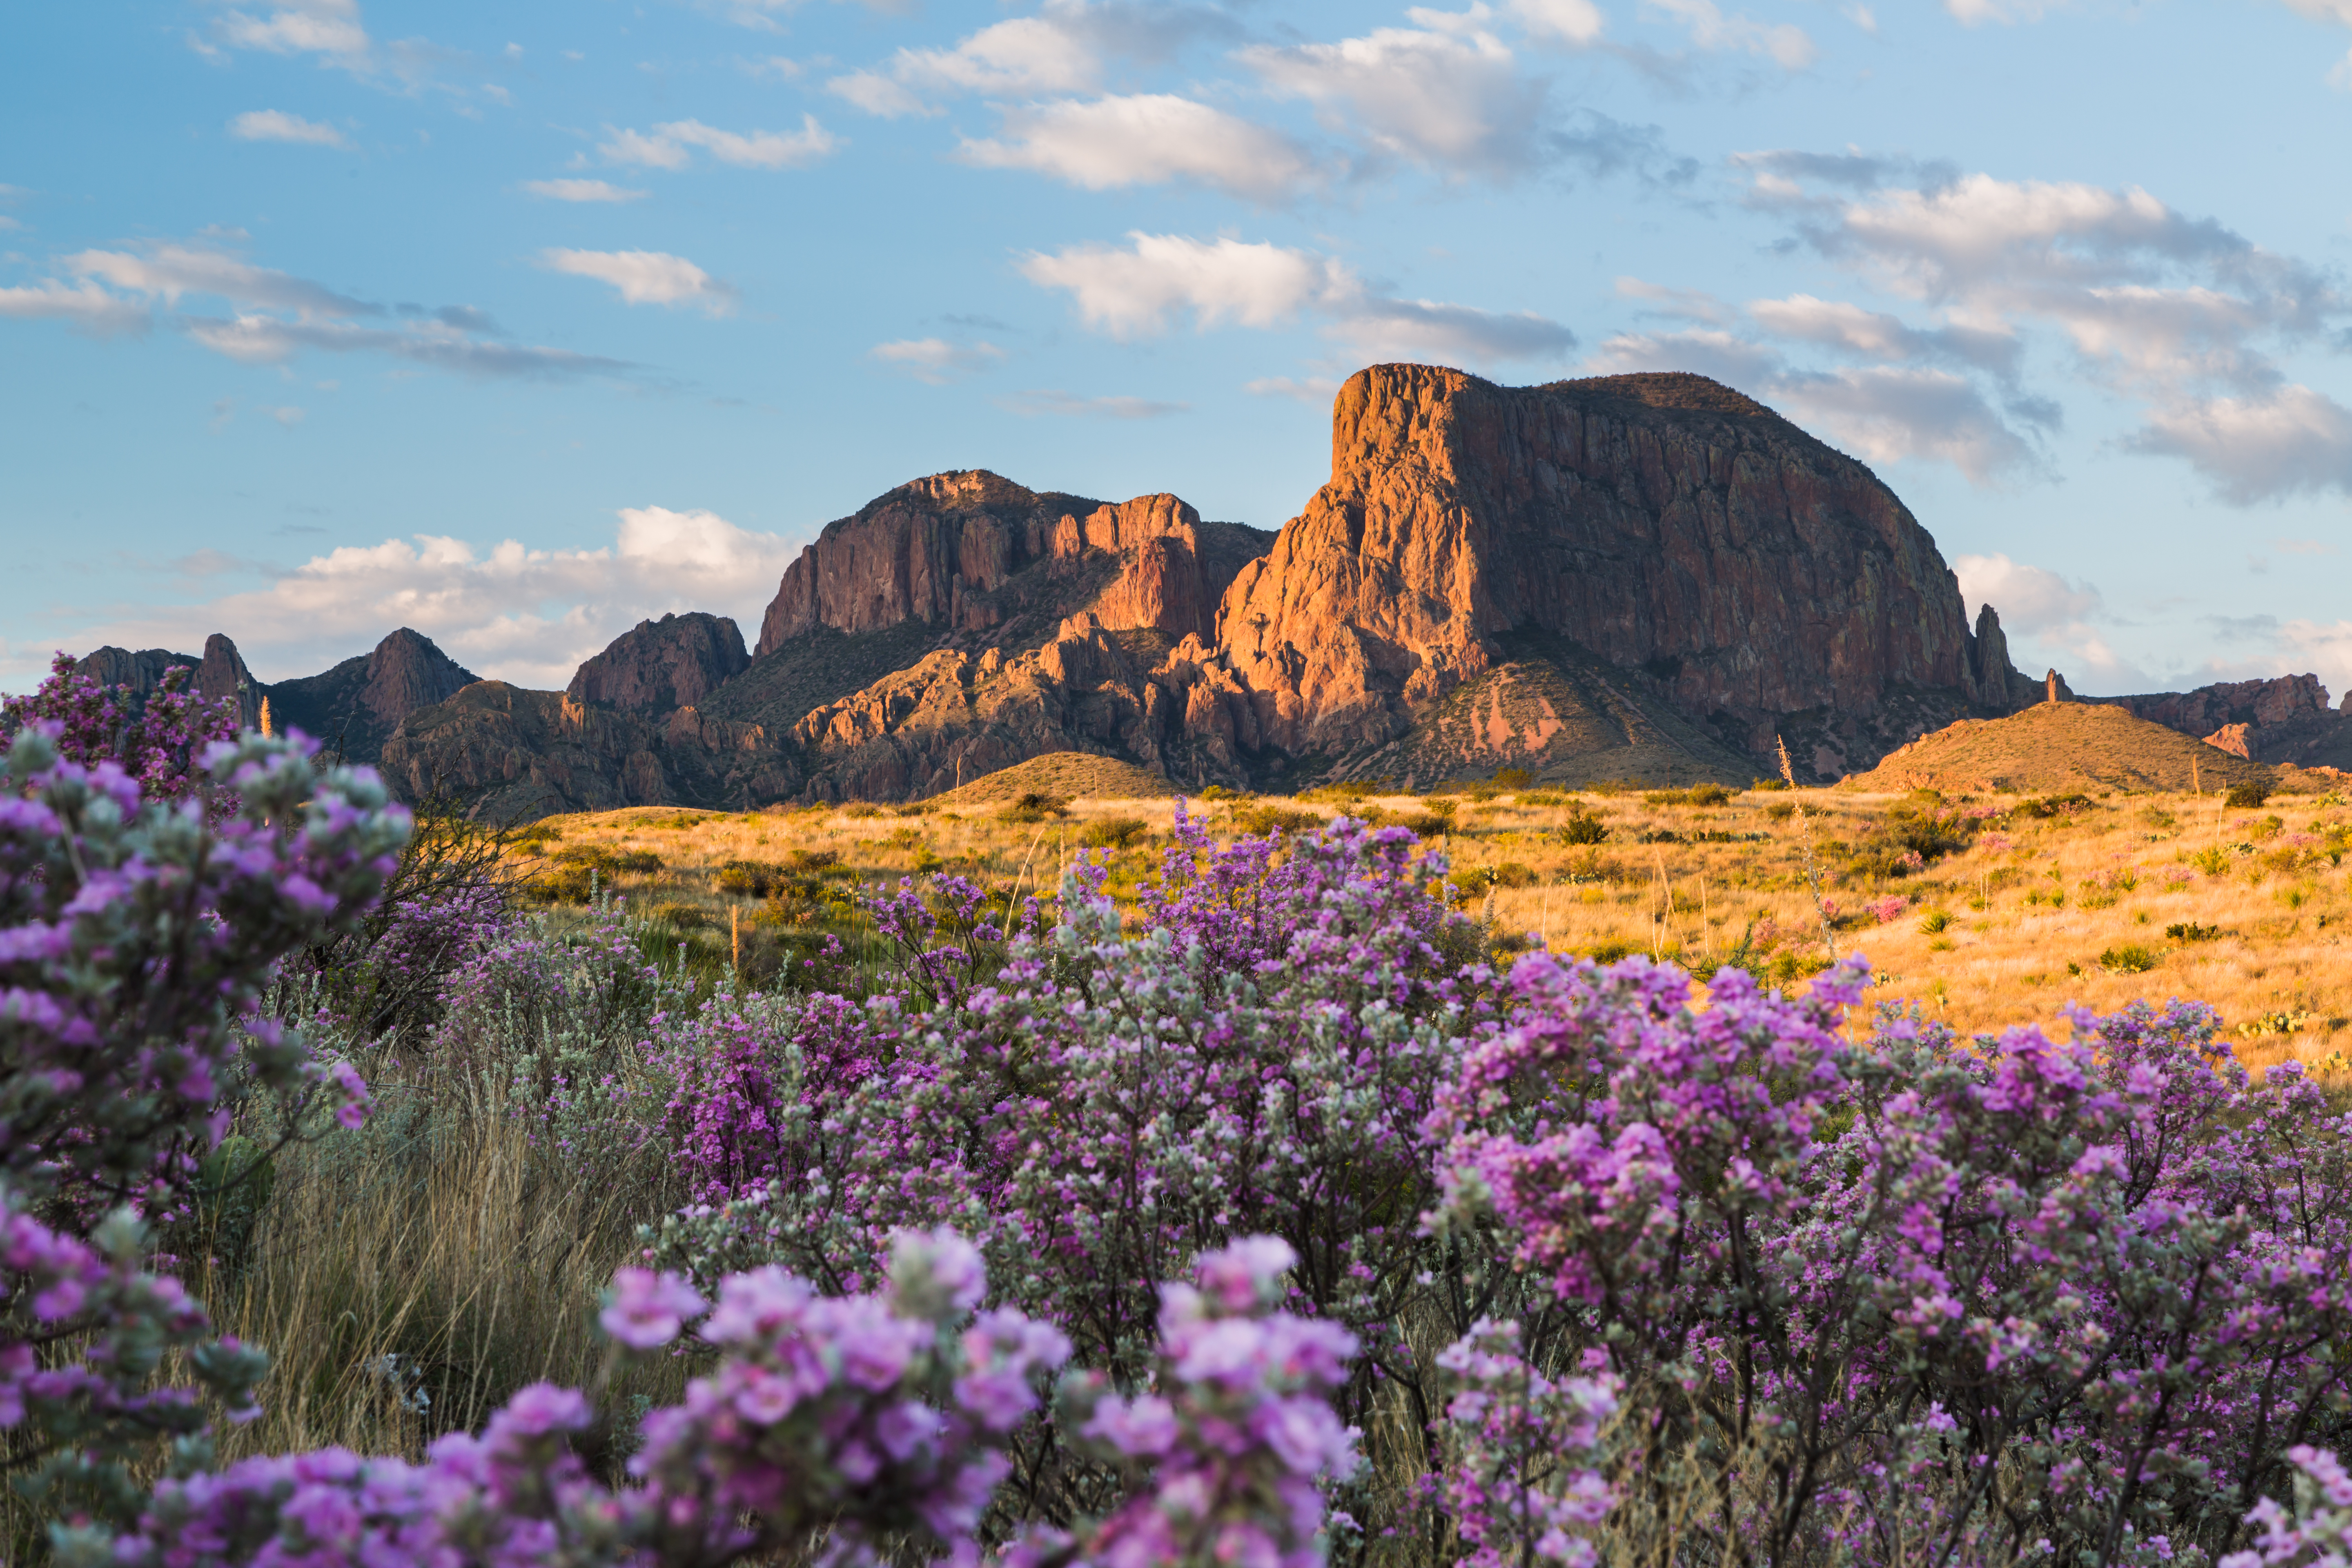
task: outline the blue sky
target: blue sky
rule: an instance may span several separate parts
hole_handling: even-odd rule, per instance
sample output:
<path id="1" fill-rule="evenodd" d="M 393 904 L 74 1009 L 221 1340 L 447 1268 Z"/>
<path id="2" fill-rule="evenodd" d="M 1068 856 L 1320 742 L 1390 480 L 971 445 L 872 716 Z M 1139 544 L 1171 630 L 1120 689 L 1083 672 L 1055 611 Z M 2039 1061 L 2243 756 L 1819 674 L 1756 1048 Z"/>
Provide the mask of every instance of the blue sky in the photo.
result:
<path id="1" fill-rule="evenodd" d="M 2341 696 L 2352 677 L 2352 0 L 1461 0 L 1448 7 L 1157 0 L 390 4 L 383 0 L 89 1 L 12 11 L 0 68 L 0 688 L 23 689 L 57 647 L 198 646 L 226 629 L 265 679 L 312 673 L 411 624 L 479 673 L 546 687 L 640 616 L 704 607 L 755 625 L 784 564 L 825 521 L 918 474 L 982 465 L 1029 484 L 1113 498 L 1172 489 L 1213 517 L 1278 527 L 1327 477 L 1328 393 L 1364 363 L 1430 359 L 1517 384 L 1631 368 L 1693 368 L 1735 384 L 1878 468 L 2010 626 L 2020 662 L 2110 692 L 2309 668 Z"/>

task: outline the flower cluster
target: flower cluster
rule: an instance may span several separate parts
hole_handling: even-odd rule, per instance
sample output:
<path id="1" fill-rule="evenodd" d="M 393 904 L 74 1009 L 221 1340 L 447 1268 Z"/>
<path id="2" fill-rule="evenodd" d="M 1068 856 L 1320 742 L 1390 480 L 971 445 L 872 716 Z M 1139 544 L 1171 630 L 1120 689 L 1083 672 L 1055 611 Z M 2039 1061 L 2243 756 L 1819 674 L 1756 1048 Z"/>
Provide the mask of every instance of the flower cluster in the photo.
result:
<path id="1" fill-rule="evenodd" d="M 181 665 L 166 671 L 157 690 L 140 697 L 126 687 L 107 687 L 90 676 L 78 674 L 71 656 L 59 651 L 53 659 L 50 676 L 28 697 L 0 697 L 0 736 L 12 736 L 26 727 L 41 728 L 67 761 L 89 769 L 110 761 L 138 784 L 145 799 L 173 802 L 203 791 L 207 783 L 205 758 L 211 744 L 236 739 L 238 704 L 233 697 L 209 702 L 189 686 L 194 672 Z"/>
<path id="2" fill-rule="evenodd" d="M 1134 1493 L 1124 1505 L 1080 1532 L 1034 1530 L 1008 1554 L 1009 1565 L 1076 1560 L 1105 1568 L 1169 1568 L 1238 1564 L 1259 1568 L 1318 1568 L 1326 1554 L 1324 1489 L 1349 1479 L 1357 1469 L 1356 1433 L 1335 1416 L 1328 1397 L 1344 1384 L 1357 1341 L 1334 1324 L 1278 1310 L 1297 1254 L 1278 1238 L 1259 1236 L 1202 1257 L 1194 1285 L 1172 1282 L 1161 1286 L 1160 1347 L 1150 1392 L 1128 1398 L 1110 1392 L 1101 1373 L 1076 1374 L 1065 1381 L 1060 1398 L 1062 1423 L 1095 1458 L 1130 1473 Z"/>
<path id="3" fill-rule="evenodd" d="M 1445 1409 L 1457 1440 L 1456 1452 L 1444 1477 L 1444 1501 L 1463 1541 L 1473 1549 L 1465 1560 L 1469 1568 L 1505 1568 L 1534 1563 L 1588 1568 L 1597 1560 L 1588 1528 L 1605 1519 L 1616 1501 L 1615 1491 L 1597 1465 L 1603 1429 L 1618 1410 L 1622 1382 L 1606 1370 L 1606 1354 L 1596 1350 L 1585 1352 L 1584 1374 L 1554 1380 L 1544 1375 L 1524 1356 L 1520 1324 L 1481 1320 L 1468 1335 L 1438 1354 L 1437 1363 L 1456 1385 Z"/>

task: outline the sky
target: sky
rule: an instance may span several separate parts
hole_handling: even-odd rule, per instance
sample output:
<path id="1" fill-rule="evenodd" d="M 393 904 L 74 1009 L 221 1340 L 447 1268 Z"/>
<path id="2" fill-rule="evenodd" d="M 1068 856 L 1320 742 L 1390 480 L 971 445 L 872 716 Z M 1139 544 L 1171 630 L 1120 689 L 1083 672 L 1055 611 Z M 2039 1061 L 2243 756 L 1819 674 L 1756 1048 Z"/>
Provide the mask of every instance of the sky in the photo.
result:
<path id="1" fill-rule="evenodd" d="M 703 608 L 756 626 L 785 565 L 824 523 L 912 477 L 966 467 L 1109 500 L 1171 489 L 1211 518 L 1279 527 L 1328 477 L 1330 394 L 1356 368 L 1394 358 L 1449 363 L 1512 385 L 1650 368 L 1714 374 L 1874 467 L 1936 537 L 1969 604 L 1998 607 L 2019 666 L 2101 695 L 2310 670 L 2343 697 L 2352 668 L 2352 0 L 1464 0 L 1433 7 L 1281 0 L 583 0 L 488 5 L 378 0 L 81 0 L 13 8 L 0 25 L 0 689 L 26 689 L 58 648 L 200 647 L 225 630 L 265 681 L 316 673 L 410 625 L 479 675 L 548 689 L 639 618 Z"/>

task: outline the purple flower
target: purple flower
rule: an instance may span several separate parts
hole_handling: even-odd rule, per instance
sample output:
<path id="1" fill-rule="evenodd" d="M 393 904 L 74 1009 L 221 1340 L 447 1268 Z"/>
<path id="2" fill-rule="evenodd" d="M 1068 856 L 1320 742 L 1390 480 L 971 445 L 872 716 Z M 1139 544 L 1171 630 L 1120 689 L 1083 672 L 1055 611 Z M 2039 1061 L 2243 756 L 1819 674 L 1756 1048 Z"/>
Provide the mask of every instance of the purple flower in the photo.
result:
<path id="1" fill-rule="evenodd" d="M 666 1271 L 658 1274 L 643 1268 L 628 1268 L 616 1272 L 608 1301 L 598 1320 L 605 1331 L 616 1341 L 636 1351 L 649 1351 L 671 1342 L 682 1330 L 685 1322 L 701 1315 L 709 1305 L 682 1276 Z"/>

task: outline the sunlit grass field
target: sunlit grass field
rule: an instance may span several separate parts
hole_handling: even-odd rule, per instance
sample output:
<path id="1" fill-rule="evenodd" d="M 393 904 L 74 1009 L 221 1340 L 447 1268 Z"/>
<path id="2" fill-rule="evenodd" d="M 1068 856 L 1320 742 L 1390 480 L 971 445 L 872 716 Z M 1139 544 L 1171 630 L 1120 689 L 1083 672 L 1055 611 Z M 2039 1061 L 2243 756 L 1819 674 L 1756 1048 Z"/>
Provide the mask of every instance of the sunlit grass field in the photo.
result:
<path id="1" fill-rule="evenodd" d="M 1831 952 L 1866 953 L 1877 972 L 1875 999 L 1913 1004 L 1966 1034 L 2053 1019 L 2070 1001 L 2105 1012 L 2137 998 L 2197 997 L 2219 1007 L 2246 1061 L 2330 1064 L 2352 1019 L 2346 870 L 2352 816 L 2339 796 L 2274 796 L 2260 809 L 2227 809 L 2214 795 L 1902 796 L 1818 790 L 1733 793 L 1509 791 L 1486 784 L 1447 795 L 1217 798 L 1192 802 L 1219 839 L 1349 814 L 1411 826 L 1445 857 L 1461 907 L 1487 924 L 1502 954 L 1529 943 L 1604 959 L 1641 952 L 1706 973 L 1732 963 L 1786 985 L 1819 968 Z M 902 806 L 865 804 L 724 816 L 646 808 L 547 819 L 520 853 L 546 887 L 577 899 L 595 861 L 598 883 L 671 931 L 692 964 L 737 966 L 756 984 L 831 936 L 855 958 L 871 936 L 856 894 L 933 871 L 967 875 L 1012 904 L 1053 893 L 1076 855 L 1108 856 L 1112 893 L 1128 899 L 1160 871 L 1176 802 L 1166 798 L 1006 799 L 1003 792 Z M 1944 852 L 1902 857 L 1923 820 L 1957 826 Z"/>

